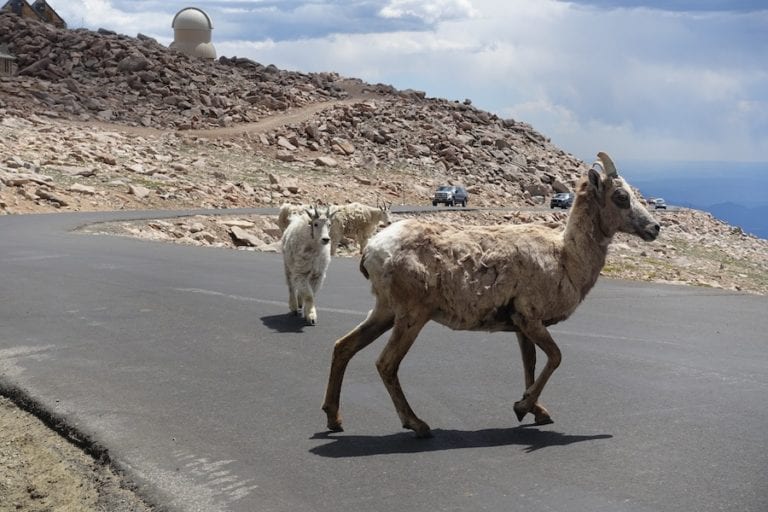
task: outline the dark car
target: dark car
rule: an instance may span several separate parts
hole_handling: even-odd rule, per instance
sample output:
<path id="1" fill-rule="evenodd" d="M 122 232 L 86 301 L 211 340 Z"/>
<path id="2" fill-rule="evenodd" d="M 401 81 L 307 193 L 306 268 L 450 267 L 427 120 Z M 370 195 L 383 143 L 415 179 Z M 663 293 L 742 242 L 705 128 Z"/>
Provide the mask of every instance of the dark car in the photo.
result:
<path id="1" fill-rule="evenodd" d="M 441 203 L 447 206 L 461 205 L 462 207 L 466 207 L 469 199 L 469 194 L 464 188 L 455 186 L 439 186 L 434 195 L 432 201 L 433 206 L 436 206 Z"/>
<path id="2" fill-rule="evenodd" d="M 571 207 L 573 203 L 574 197 L 573 193 L 556 193 L 551 199 L 550 204 L 550 208 L 554 209 L 555 207 L 566 209 Z"/>

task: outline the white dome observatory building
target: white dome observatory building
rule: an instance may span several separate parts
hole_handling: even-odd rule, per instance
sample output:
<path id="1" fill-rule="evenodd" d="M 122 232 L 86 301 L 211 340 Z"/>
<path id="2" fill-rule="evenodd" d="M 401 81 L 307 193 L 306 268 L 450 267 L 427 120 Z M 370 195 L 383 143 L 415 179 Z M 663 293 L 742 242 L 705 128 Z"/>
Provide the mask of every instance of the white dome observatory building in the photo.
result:
<path id="1" fill-rule="evenodd" d="M 169 47 L 192 57 L 196 57 L 208 59 L 216 59 L 216 51 L 211 41 L 211 35 L 213 27 L 209 16 L 201 9 L 194 7 L 188 7 L 179 11 L 175 16 L 172 23 L 172 27 L 174 30 L 174 40 Z"/>

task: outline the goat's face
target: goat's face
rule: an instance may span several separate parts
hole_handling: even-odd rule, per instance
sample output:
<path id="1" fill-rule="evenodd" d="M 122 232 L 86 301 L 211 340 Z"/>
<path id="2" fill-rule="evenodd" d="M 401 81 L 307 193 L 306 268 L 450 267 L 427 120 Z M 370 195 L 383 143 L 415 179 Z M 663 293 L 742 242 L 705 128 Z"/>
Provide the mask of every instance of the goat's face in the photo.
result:
<path id="1" fill-rule="evenodd" d="M 660 225 L 651 215 L 626 182 L 616 174 L 604 175 L 593 167 L 589 172 L 589 185 L 595 195 L 600 206 L 600 228 L 605 235 L 611 235 L 617 231 L 635 235 L 646 241 L 656 240 L 660 232 Z"/>
<path id="2" fill-rule="evenodd" d="M 381 212 L 381 219 L 379 223 L 380 226 L 384 227 L 388 226 L 392 224 L 391 213 L 391 204 L 378 205 Z"/>
<path id="3" fill-rule="evenodd" d="M 328 208 L 322 212 L 315 207 L 311 214 L 307 211 L 309 215 L 310 219 L 309 223 L 313 239 L 319 241 L 320 244 L 325 245 L 330 244 L 330 222 L 333 214 L 329 214 Z"/>

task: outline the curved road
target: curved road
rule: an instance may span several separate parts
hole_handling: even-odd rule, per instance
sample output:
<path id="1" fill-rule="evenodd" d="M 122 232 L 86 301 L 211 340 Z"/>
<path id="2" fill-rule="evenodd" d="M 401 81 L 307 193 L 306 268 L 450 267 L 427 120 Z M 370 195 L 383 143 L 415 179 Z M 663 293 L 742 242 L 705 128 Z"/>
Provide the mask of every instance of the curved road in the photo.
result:
<path id="1" fill-rule="evenodd" d="M 0 379 L 5 390 L 21 389 L 46 409 L 104 447 L 147 497 L 170 510 L 197 511 L 543 511 L 765 511 L 768 497 L 768 298 L 703 289 L 602 280 L 571 319 L 552 328 L 565 358 L 542 396 L 556 422 L 543 428 L 517 422 L 511 407 L 524 390 L 518 346 L 510 335 L 454 332 L 432 324 L 425 329 L 401 368 L 403 386 L 416 412 L 432 426 L 436 437 L 423 441 L 400 429 L 394 409 L 373 365 L 383 339 L 359 354 L 350 365 L 342 395 L 346 432 L 329 435 L 321 407 L 333 341 L 361 321 L 371 304 L 369 289 L 352 259 L 334 259 L 319 299 L 319 326 L 307 327 L 287 314 L 281 255 L 188 247 L 70 232 L 86 222 L 143 216 L 134 212 L 0 217 Z"/>

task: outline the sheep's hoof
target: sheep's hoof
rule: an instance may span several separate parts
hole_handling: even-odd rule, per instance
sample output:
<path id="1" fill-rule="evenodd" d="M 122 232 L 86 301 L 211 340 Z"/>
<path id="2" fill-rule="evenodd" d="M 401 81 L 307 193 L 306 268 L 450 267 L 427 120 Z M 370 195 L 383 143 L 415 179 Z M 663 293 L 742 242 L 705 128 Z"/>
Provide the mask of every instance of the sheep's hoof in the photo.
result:
<path id="1" fill-rule="evenodd" d="M 426 428 L 426 430 L 421 430 L 415 431 L 415 437 L 421 439 L 426 439 L 431 438 L 434 436 L 429 428 Z"/>
<path id="2" fill-rule="evenodd" d="M 343 429 L 344 430 L 340 421 L 330 421 L 329 419 L 327 426 L 328 430 L 332 432 L 343 432 Z"/>
<path id="3" fill-rule="evenodd" d="M 431 438 L 432 436 L 431 430 L 428 424 L 420 420 L 416 419 L 403 425 L 403 428 L 413 430 L 416 438 Z"/>
<path id="4" fill-rule="evenodd" d="M 554 423 L 554 422 L 548 412 L 542 405 L 536 404 L 533 409 L 534 416 L 535 420 L 534 421 L 536 425 L 545 425 Z"/>
<path id="5" fill-rule="evenodd" d="M 514 403 L 513 409 L 517 417 L 518 421 L 522 422 L 523 419 L 528 412 L 530 412 L 530 406 L 526 404 L 524 400 L 522 400 Z"/>
<path id="6" fill-rule="evenodd" d="M 313 326 L 317 324 L 317 319 L 313 318 L 307 318 L 307 324 Z"/>
<path id="7" fill-rule="evenodd" d="M 329 405 L 323 405 L 322 410 L 326 413 L 327 417 L 327 427 L 330 431 L 335 432 L 339 432 L 343 431 L 341 418 L 338 412 L 338 407 L 334 407 Z"/>

